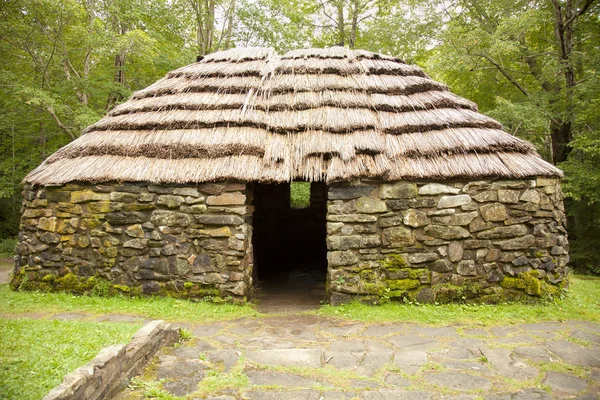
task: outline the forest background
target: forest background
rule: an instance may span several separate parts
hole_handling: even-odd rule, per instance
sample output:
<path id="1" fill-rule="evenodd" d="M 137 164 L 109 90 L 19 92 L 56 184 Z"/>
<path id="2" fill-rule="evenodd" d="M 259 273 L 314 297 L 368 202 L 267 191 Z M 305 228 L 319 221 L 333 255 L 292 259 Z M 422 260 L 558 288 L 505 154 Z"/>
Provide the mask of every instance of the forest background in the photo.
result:
<path id="1" fill-rule="evenodd" d="M 11 247 L 18 232 L 23 177 L 52 153 L 80 135 L 83 128 L 101 118 L 108 110 L 127 99 L 133 91 L 146 87 L 173 69 L 194 62 L 197 56 L 228 48 L 244 46 L 270 46 L 281 52 L 296 48 L 341 45 L 395 55 L 424 69 L 433 78 L 449 85 L 452 91 L 479 104 L 480 111 L 502 122 L 507 131 L 534 144 L 542 157 L 565 170 L 564 189 L 569 220 L 572 265 L 581 272 L 600 273 L 600 4 L 594 0 L 183 0 L 1 0 L 0 5 L 0 201 L 0 245 Z"/>

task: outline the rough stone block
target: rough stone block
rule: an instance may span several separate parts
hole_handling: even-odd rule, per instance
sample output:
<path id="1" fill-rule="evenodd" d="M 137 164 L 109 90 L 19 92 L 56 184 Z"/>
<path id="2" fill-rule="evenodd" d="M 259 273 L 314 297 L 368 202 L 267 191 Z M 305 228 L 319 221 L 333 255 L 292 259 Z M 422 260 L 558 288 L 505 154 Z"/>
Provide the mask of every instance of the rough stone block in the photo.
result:
<path id="1" fill-rule="evenodd" d="M 233 193 L 226 193 L 216 196 L 210 196 L 206 199 L 206 203 L 209 205 L 244 205 L 246 201 L 246 195 L 239 193 L 231 192 Z"/>
<path id="2" fill-rule="evenodd" d="M 439 201 L 437 205 L 438 209 L 448 208 L 452 208 L 457 207 L 471 203 L 471 197 L 466 194 L 461 195 L 451 196 L 443 196 Z"/>
<path id="3" fill-rule="evenodd" d="M 405 182 L 399 182 L 391 184 L 383 184 L 381 187 L 381 199 L 408 199 L 416 197 L 417 193 L 417 186 L 415 183 Z"/>
<path id="4" fill-rule="evenodd" d="M 418 195 L 429 195 L 450 194 L 458 194 L 460 191 L 460 189 L 445 185 L 436 183 L 432 183 L 422 186 L 418 191 Z"/>
<path id="5" fill-rule="evenodd" d="M 158 196 L 157 204 L 161 206 L 164 206 L 168 208 L 178 208 L 179 206 L 185 202 L 185 200 L 183 197 L 174 195 L 162 195 Z"/>
<path id="6" fill-rule="evenodd" d="M 358 257 L 351 251 L 333 251 L 328 253 L 327 257 L 328 259 L 328 265 L 332 267 L 341 266 L 348 266 L 353 265 L 358 263 L 359 261 Z"/>
<path id="7" fill-rule="evenodd" d="M 383 244 L 387 247 L 401 247 L 409 245 L 413 245 L 415 242 L 415 237 L 412 229 L 401 226 L 391 227 L 383 230 L 384 234 Z"/>
<path id="8" fill-rule="evenodd" d="M 421 211 L 414 209 L 410 209 L 404 214 L 403 223 L 406 225 L 414 227 L 414 228 L 424 226 L 428 224 L 427 214 Z"/>
<path id="9" fill-rule="evenodd" d="M 509 217 L 506 208 L 503 204 L 499 203 L 491 203 L 493 204 L 488 204 L 480 206 L 480 211 L 481 215 L 485 221 L 495 222 L 507 220 Z"/>
<path id="10" fill-rule="evenodd" d="M 377 188 L 371 185 L 332 185 L 328 192 L 328 200 L 346 200 L 357 199 L 361 197 L 368 196 Z"/>
<path id="11" fill-rule="evenodd" d="M 502 203 L 518 203 L 519 201 L 519 193 L 521 193 L 517 190 L 498 190 L 498 201 Z"/>
<path id="12" fill-rule="evenodd" d="M 424 228 L 424 234 L 430 236 L 437 238 L 449 240 L 462 239 L 467 238 L 472 236 L 465 228 L 455 226 L 429 225 Z"/>
<path id="13" fill-rule="evenodd" d="M 384 201 L 376 199 L 369 197 L 361 197 L 356 200 L 356 208 L 359 213 L 369 214 L 387 212 L 387 207 Z"/>
<path id="14" fill-rule="evenodd" d="M 508 226 L 502 226 L 479 232 L 476 235 L 477 238 L 482 239 L 497 239 L 508 238 L 526 235 L 528 232 L 528 228 L 524 225 L 512 225 Z"/>
<path id="15" fill-rule="evenodd" d="M 473 260 L 463 260 L 458 263 L 457 268 L 457 273 L 462 276 L 476 276 L 477 274 L 475 263 Z"/>
<path id="16" fill-rule="evenodd" d="M 535 238 L 532 234 L 520 237 L 503 241 L 493 242 L 496 246 L 503 250 L 513 250 L 526 249 L 534 246 L 535 242 Z"/>

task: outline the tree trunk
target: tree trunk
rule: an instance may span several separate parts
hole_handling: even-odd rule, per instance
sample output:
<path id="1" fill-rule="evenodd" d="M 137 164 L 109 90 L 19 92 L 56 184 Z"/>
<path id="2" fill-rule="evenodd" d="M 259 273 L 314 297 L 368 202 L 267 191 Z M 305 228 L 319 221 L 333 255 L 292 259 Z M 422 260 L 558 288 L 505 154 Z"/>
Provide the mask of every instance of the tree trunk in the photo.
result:
<path id="1" fill-rule="evenodd" d="M 345 46 L 346 36 L 345 31 L 344 8 L 344 0 L 338 0 L 336 4 L 337 12 L 337 22 L 338 38 L 337 45 L 341 46 Z"/>

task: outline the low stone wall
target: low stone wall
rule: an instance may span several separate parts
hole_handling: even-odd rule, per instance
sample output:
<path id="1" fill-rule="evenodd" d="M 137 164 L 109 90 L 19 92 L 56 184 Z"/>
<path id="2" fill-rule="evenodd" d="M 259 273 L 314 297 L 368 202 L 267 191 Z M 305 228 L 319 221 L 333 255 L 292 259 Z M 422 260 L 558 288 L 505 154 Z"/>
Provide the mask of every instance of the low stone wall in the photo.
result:
<path id="1" fill-rule="evenodd" d="M 179 339 L 179 328 L 173 328 L 163 321 L 158 320 L 147 323 L 134 335 L 131 342 L 127 345 L 117 345 L 109 346 L 101 350 L 97 357 L 84 366 L 77 369 L 66 376 L 61 384 L 53 388 L 42 400 L 92 400 L 110 398 L 126 386 L 130 378 L 138 374 L 154 355 L 160 347 L 176 343 Z"/>
<path id="2" fill-rule="evenodd" d="M 179 297 L 226 296 L 242 299 L 250 294 L 252 286 L 251 224 L 246 224 L 246 218 L 252 214 L 251 200 L 246 197 L 246 185 L 241 183 L 209 183 L 189 186 L 105 183 L 96 185 L 84 183 L 70 183 L 60 187 L 29 187 L 25 189 L 16 265 L 12 288 L 51 290 L 69 290 L 77 293 L 102 290 L 127 293 L 166 294 Z"/>
<path id="3" fill-rule="evenodd" d="M 567 283 L 568 246 L 561 189 L 558 180 L 541 178 L 536 180 L 525 180 L 431 183 L 427 182 L 407 182 L 387 183 L 368 181 L 331 185 L 328 196 L 327 239 L 328 250 L 330 299 L 334 304 L 358 298 L 367 301 L 406 299 L 422 302 L 439 302 L 467 299 L 490 302 L 553 295 Z"/>

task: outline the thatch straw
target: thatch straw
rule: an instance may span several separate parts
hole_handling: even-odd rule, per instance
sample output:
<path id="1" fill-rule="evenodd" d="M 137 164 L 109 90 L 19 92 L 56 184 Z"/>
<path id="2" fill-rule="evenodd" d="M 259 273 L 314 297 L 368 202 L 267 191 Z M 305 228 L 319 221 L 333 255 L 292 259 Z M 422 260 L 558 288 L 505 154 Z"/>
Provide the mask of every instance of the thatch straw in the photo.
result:
<path id="1" fill-rule="evenodd" d="M 534 176 L 562 176 L 560 170 L 540 159 L 532 145 L 501 130 L 500 123 L 479 113 L 475 104 L 448 91 L 446 86 L 430 79 L 419 68 L 405 64 L 399 59 L 365 51 L 337 47 L 328 49 L 304 49 L 277 56 L 271 48 L 236 49 L 209 55 L 199 62 L 176 70 L 146 89 L 136 92 L 130 100 L 116 107 L 103 119 L 86 129 L 86 134 L 58 151 L 25 178 L 26 182 L 38 184 L 59 184 L 71 181 L 102 181 L 111 180 L 185 183 L 229 179 L 255 181 L 323 180 L 329 182 L 365 177 L 389 180 L 408 179 L 470 179 L 486 177 L 518 178 Z"/>

